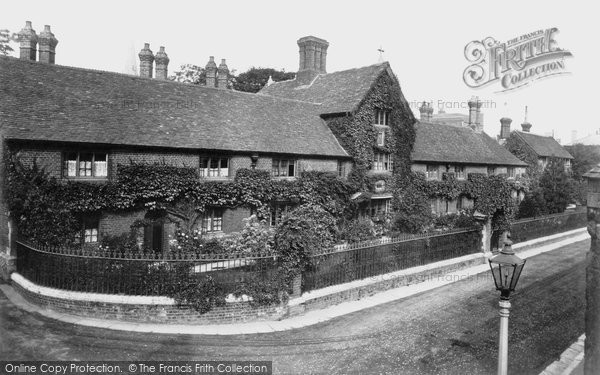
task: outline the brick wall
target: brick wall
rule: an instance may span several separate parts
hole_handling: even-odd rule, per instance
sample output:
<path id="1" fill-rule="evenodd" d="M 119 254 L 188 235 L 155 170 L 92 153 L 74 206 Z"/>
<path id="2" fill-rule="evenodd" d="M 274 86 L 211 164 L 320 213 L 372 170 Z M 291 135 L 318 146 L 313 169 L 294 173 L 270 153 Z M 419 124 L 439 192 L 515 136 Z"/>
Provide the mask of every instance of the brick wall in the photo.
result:
<path id="1" fill-rule="evenodd" d="M 37 149 L 28 148 L 26 149 L 20 149 L 17 154 L 20 160 L 25 166 L 30 167 L 35 163 L 46 170 L 52 177 L 60 178 L 62 175 L 62 154 L 61 150 L 55 148 Z"/>
<path id="2" fill-rule="evenodd" d="M 216 307 L 203 315 L 189 307 L 178 307 L 174 305 L 151 305 L 110 303 L 91 301 L 81 301 L 63 298 L 52 297 L 29 291 L 16 282 L 12 282 L 13 288 L 29 302 L 56 312 L 93 318 L 134 322 L 178 324 L 184 323 L 197 324 L 217 324 L 272 320 L 280 320 L 287 312 L 287 307 L 282 305 L 253 308 L 248 302 L 228 302 L 224 307 Z"/>
<path id="3" fill-rule="evenodd" d="M 103 212 L 100 217 L 99 224 L 99 231 L 100 235 L 119 235 L 123 233 L 129 233 L 130 227 L 136 220 L 144 218 L 146 210 L 136 210 L 138 211 L 118 212 Z"/>
<path id="4" fill-rule="evenodd" d="M 240 207 L 235 209 L 226 209 L 223 214 L 223 229 L 222 227 L 224 233 L 239 232 L 244 228 L 244 224 L 243 219 L 250 217 L 250 209 L 244 207 Z"/>

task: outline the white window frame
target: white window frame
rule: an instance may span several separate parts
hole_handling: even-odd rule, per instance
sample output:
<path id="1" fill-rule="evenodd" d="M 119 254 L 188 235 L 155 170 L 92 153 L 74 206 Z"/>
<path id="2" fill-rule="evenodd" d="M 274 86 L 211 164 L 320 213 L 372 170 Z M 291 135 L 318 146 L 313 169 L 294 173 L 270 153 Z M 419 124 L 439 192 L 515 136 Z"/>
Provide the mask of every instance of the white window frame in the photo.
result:
<path id="1" fill-rule="evenodd" d="M 389 125 L 390 111 L 383 110 L 379 109 L 376 109 L 375 116 L 375 124 L 378 125 Z"/>
<path id="2" fill-rule="evenodd" d="M 507 167 L 507 177 L 510 178 L 516 178 L 516 168 L 514 167 Z"/>
<path id="3" fill-rule="evenodd" d="M 393 171 L 393 159 L 391 154 L 374 152 L 374 159 L 372 167 L 372 170 L 377 171 Z"/>
<path id="4" fill-rule="evenodd" d="M 465 179 L 466 175 L 465 170 L 466 169 L 465 166 L 457 165 L 454 168 L 454 172 L 457 179 Z"/>
<path id="5" fill-rule="evenodd" d="M 223 217 L 224 209 L 217 207 L 208 207 L 202 216 L 201 227 L 201 231 L 204 233 L 222 232 L 223 224 Z"/>
<path id="6" fill-rule="evenodd" d="M 274 158 L 272 160 L 272 172 L 271 170 L 272 177 L 281 178 L 291 177 L 295 177 L 298 175 L 297 168 L 297 160 L 294 159 Z M 290 167 L 293 169 L 290 172 Z"/>
<path id="7" fill-rule="evenodd" d="M 385 129 L 378 129 L 377 138 L 377 146 L 381 146 L 381 147 L 385 146 Z"/>
<path id="8" fill-rule="evenodd" d="M 108 177 L 108 152 L 80 151 L 68 151 L 63 154 L 63 177 L 67 178 L 82 179 L 104 179 Z M 91 155 L 91 161 L 82 160 L 81 155 Z M 103 160 L 99 157 L 104 156 Z M 74 159 L 70 158 L 74 155 Z M 85 171 L 83 175 L 81 171 Z M 88 169 L 90 174 L 87 174 Z"/>
<path id="9" fill-rule="evenodd" d="M 427 179 L 431 180 L 435 180 L 439 179 L 439 166 L 435 165 L 431 165 L 430 164 L 426 165 L 426 175 Z"/>
<path id="10" fill-rule="evenodd" d="M 199 162 L 199 171 L 200 177 L 207 178 L 228 178 L 230 174 L 230 160 L 228 157 L 218 156 L 201 156 Z"/>

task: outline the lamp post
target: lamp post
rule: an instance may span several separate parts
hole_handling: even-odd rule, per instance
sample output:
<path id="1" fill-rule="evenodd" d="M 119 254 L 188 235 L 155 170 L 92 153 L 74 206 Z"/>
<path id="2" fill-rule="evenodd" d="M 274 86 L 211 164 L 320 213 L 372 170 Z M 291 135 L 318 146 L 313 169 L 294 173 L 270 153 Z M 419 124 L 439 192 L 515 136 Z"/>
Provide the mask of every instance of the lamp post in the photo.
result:
<path id="1" fill-rule="evenodd" d="M 508 321 L 511 305 L 509 299 L 510 293 L 514 291 L 526 261 L 516 256 L 512 248 L 512 242 L 509 234 L 500 253 L 490 258 L 489 263 L 497 290 L 501 292 L 500 303 L 499 301 L 500 311 L 499 355 L 498 358 L 498 375 L 507 375 L 508 353 Z"/>
<path id="2" fill-rule="evenodd" d="M 587 199 L 587 215 L 588 223 L 587 228 L 591 238 L 590 250 L 587 255 L 586 278 L 586 290 L 585 337 L 584 370 L 584 374 L 598 374 L 600 370 L 600 255 L 600 163 L 583 175 L 587 181 L 588 188 Z"/>

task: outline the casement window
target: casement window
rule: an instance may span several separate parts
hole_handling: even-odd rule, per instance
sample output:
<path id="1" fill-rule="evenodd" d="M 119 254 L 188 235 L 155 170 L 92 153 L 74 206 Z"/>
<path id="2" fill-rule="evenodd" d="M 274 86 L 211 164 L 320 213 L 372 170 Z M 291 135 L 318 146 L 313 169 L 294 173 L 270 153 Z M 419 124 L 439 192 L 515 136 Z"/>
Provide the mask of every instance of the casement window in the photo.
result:
<path id="1" fill-rule="evenodd" d="M 295 177 L 297 172 L 296 169 L 296 161 L 287 159 L 273 159 L 272 164 L 272 177 Z"/>
<path id="2" fill-rule="evenodd" d="M 393 169 L 393 162 L 392 158 L 390 154 L 379 153 L 375 153 L 374 156 L 374 160 L 372 170 L 379 171 L 392 171 Z"/>
<path id="3" fill-rule="evenodd" d="M 80 230 L 76 233 L 75 238 L 75 243 L 97 243 L 99 239 L 99 218 L 94 216 L 82 218 L 80 224 Z"/>
<path id="4" fill-rule="evenodd" d="M 456 207 L 457 211 L 459 211 L 463 209 L 463 201 L 464 197 L 463 196 L 459 196 L 457 199 L 456 203 Z"/>
<path id="5" fill-rule="evenodd" d="M 515 178 L 516 176 L 515 168 L 513 167 L 507 167 L 507 174 L 508 178 Z"/>
<path id="6" fill-rule="evenodd" d="M 377 135 L 377 146 L 385 146 L 385 130 L 383 129 L 379 129 Z"/>
<path id="7" fill-rule="evenodd" d="M 427 179 L 438 179 L 439 177 L 438 170 L 438 166 L 436 165 L 427 165 L 426 168 L 426 175 Z"/>
<path id="8" fill-rule="evenodd" d="M 337 172 L 339 177 L 345 178 L 346 176 L 346 165 L 344 162 L 340 161 L 338 161 L 337 164 Z"/>
<path id="9" fill-rule="evenodd" d="M 496 167 L 489 167 L 487 168 L 488 176 L 492 176 L 496 174 Z"/>
<path id="10" fill-rule="evenodd" d="M 225 178 L 229 177 L 229 159 L 225 157 L 219 157 L 215 156 L 205 157 L 204 156 L 200 158 L 200 176 L 208 178 Z"/>
<path id="11" fill-rule="evenodd" d="M 385 214 L 390 212 L 391 210 L 391 201 L 390 197 L 385 199 L 372 199 L 370 202 L 370 216 L 372 217 Z"/>
<path id="12" fill-rule="evenodd" d="M 63 177 L 80 178 L 107 178 L 107 153 L 85 152 L 67 152 L 64 156 L 64 166 Z"/>
<path id="13" fill-rule="evenodd" d="M 202 223 L 201 228 L 202 232 L 206 233 L 222 231 L 223 219 L 223 208 L 207 208 L 202 218 Z"/>
<path id="14" fill-rule="evenodd" d="M 375 113 L 375 124 L 378 125 L 389 125 L 389 121 L 390 113 L 391 112 L 378 109 L 377 109 Z"/>
<path id="15" fill-rule="evenodd" d="M 285 202 L 277 202 L 271 204 L 270 215 L 270 219 L 269 221 L 271 226 L 275 226 L 281 223 L 283 215 L 290 211 L 294 208 L 293 204 Z"/>
<path id="16" fill-rule="evenodd" d="M 455 166 L 454 169 L 455 177 L 458 179 L 464 179 L 465 177 L 465 167 L 463 166 Z"/>

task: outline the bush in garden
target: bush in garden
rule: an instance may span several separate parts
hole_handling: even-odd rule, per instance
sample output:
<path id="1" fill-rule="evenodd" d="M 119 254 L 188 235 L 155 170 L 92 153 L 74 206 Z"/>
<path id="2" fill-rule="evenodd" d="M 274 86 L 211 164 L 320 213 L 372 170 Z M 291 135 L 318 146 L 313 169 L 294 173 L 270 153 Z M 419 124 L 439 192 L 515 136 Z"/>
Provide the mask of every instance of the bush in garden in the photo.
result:
<path id="1" fill-rule="evenodd" d="M 335 224 L 335 218 L 321 207 L 313 205 L 304 205 L 297 208 L 287 215 L 278 227 L 276 231 L 274 240 L 275 248 L 275 253 L 278 257 L 280 269 L 285 282 L 287 285 L 310 264 L 310 255 L 312 251 L 331 247 L 334 243 L 337 232 Z"/>
<path id="2" fill-rule="evenodd" d="M 340 239 L 349 243 L 354 243 L 371 240 L 375 238 L 375 233 L 372 222 L 368 219 L 363 218 L 345 222 L 340 229 Z"/>

